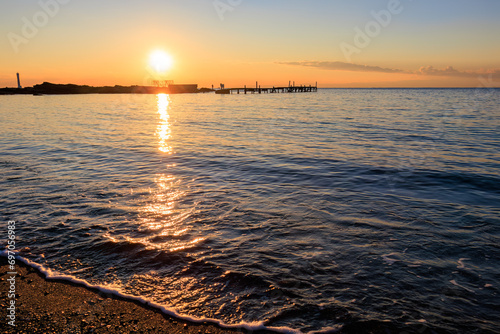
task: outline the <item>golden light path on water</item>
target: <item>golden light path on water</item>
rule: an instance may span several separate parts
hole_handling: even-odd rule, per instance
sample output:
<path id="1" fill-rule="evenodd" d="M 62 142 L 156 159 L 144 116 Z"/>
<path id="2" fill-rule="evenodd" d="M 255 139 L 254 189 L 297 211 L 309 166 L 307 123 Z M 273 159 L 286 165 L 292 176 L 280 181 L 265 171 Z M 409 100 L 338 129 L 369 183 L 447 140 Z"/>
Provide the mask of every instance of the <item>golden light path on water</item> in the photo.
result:
<path id="1" fill-rule="evenodd" d="M 147 249 L 155 249 L 170 252 L 174 252 L 191 248 L 204 241 L 203 237 L 190 236 L 191 230 L 190 218 L 195 209 L 194 207 L 186 208 L 179 208 L 179 202 L 186 194 L 180 181 L 170 174 L 157 174 L 153 176 L 157 188 L 149 189 L 150 195 L 142 207 L 137 230 L 143 237 L 138 237 L 133 233 L 114 236 L 107 233 L 106 237 L 113 242 L 126 242 L 132 244 L 141 244 Z M 170 98 L 168 94 L 157 94 L 157 111 L 159 118 L 154 140 L 158 141 L 158 150 L 163 154 L 171 155 L 173 151 L 170 142 L 172 135 L 169 110 Z"/>
<path id="2" fill-rule="evenodd" d="M 161 174 L 157 174 L 154 180 L 158 188 L 152 194 L 152 200 L 149 204 L 145 206 L 144 211 L 148 216 L 142 221 L 142 228 L 152 232 L 153 236 L 147 238 L 141 242 L 148 248 L 152 248 L 161 249 L 170 252 L 178 251 L 190 248 L 203 241 L 203 238 L 189 238 L 191 227 L 189 223 L 189 219 L 195 207 L 180 209 L 178 203 L 186 194 L 182 189 L 181 181 L 176 179 L 173 175 Z M 169 110 L 170 102 L 170 96 L 167 94 L 157 94 L 157 103 L 159 118 L 156 134 L 158 139 L 159 151 L 165 154 L 172 154 L 172 149 L 170 142 L 172 135 Z"/>
<path id="3" fill-rule="evenodd" d="M 170 99 L 169 95 L 165 94 L 158 94 L 157 97 L 158 112 L 160 116 L 160 122 L 158 126 L 157 133 L 159 140 L 159 150 L 162 152 L 172 154 L 172 147 L 168 143 L 169 139 L 171 138 L 170 117 L 168 109 L 170 103 Z"/>

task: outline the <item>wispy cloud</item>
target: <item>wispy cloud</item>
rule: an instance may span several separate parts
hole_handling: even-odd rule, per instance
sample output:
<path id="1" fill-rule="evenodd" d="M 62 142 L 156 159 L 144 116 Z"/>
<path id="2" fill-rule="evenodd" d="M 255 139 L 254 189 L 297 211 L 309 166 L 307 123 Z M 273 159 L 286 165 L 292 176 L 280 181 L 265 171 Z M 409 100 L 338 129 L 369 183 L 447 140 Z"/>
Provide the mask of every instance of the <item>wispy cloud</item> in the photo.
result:
<path id="1" fill-rule="evenodd" d="M 480 76 L 487 75 L 492 75 L 496 76 L 500 74 L 500 70 L 496 69 L 485 71 L 461 71 L 456 69 L 451 66 L 449 66 L 443 69 L 438 69 L 431 66 L 426 66 L 420 68 L 417 74 L 426 75 L 437 76 L 460 77 L 465 77 L 476 78 Z"/>
<path id="2" fill-rule="evenodd" d="M 279 64 L 286 65 L 310 67 L 327 70 L 340 71 L 369 72 L 390 73 L 413 74 L 428 76 L 443 76 L 452 77 L 475 78 L 486 75 L 495 77 L 500 76 L 500 69 L 496 69 L 481 71 L 460 71 L 451 66 L 449 66 L 443 69 L 434 68 L 433 66 L 423 66 L 417 71 L 410 71 L 394 68 L 386 68 L 378 66 L 366 65 L 350 63 L 338 61 L 300 61 L 298 62 L 279 62 Z"/>
<path id="3" fill-rule="evenodd" d="M 397 69 L 384 68 L 377 66 L 363 65 L 357 64 L 338 61 L 302 61 L 298 62 L 279 62 L 279 64 L 285 65 L 289 65 L 311 67 L 328 70 L 343 71 L 369 72 L 395 73 L 405 73 L 405 71 Z"/>

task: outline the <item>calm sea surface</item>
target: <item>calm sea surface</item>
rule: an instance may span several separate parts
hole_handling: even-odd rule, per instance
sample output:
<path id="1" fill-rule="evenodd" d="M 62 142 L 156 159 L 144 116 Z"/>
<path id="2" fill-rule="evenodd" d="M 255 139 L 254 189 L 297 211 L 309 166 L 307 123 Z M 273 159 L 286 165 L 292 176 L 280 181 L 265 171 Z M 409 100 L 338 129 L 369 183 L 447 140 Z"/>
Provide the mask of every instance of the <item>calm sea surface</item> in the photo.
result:
<path id="1" fill-rule="evenodd" d="M 499 332 L 500 315 L 500 90 L 440 89 L 335 90 L 314 93 L 217 96 L 213 94 L 173 95 L 0 96 L 0 219 L 16 221 L 19 255 L 52 270 L 165 305 L 185 315 L 218 319 L 230 324 L 263 321 L 266 326 L 291 328 L 305 333 L 373 320 L 399 328 L 430 329 L 458 333 Z"/>

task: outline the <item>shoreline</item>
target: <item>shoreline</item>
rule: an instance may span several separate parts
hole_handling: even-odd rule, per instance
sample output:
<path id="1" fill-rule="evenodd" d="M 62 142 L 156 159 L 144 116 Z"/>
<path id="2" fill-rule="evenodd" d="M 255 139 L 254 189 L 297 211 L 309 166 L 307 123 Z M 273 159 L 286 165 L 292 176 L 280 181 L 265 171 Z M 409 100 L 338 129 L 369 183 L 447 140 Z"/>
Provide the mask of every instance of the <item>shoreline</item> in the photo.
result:
<path id="1" fill-rule="evenodd" d="M 255 324 L 255 329 L 236 324 L 233 328 L 227 328 L 209 320 L 203 321 L 189 321 L 166 313 L 157 306 L 115 294 L 57 277 L 48 279 L 46 274 L 16 256 L 15 327 L 9 325 L 8 313 L 9 299 L 3 297 L 0 301 L 1 314 L 0 329 L 1 333 L 109 333 L 113 334 L 130 333 L 199 334 L 294 334 L 302 332 L 290 329 L 278 328 L 260 329 L 263 327 Z M 365 320 L 367 321 L 349 321 L 339 328 L 312 332 L 318 334 L 399 334 L 405 332 L 409 334 L 438 334 L 451 332 L 434 328 L 430 328 L 426 325 L 401 327 L 382 321 Z M 10 288 L 7 279 L 11 277 L 7 259 L 4 255 L 0 253 L 0 286 L 3 296 L 7 296 Z"/>
<path id="2" fill-rule="evenodd" d="M 227 329 L 210 322 L 195 323 L 180 319 L 166 314 L 159 309 L 149 305 L 95 289 L 82 286 L 76 283 L 60 279 L 47 279 L 44 273 L 16 259 L 16 302 L 15 327 L 9 325 L 6 317 L 9 300 L 3 297 L 0 303 L 3 315 L 0 324 L 0 329 L 5 333 L 134 333 L 227 334 L 243 333 L 250 334 L 273 334 L 277 332 L 268 330 L 251 330 L 243 328 Z M 0 281 L 4 297 L 9 290 L 7 278 L 11 277 L 8 273 L 7 259 L 0 255 Z"/>

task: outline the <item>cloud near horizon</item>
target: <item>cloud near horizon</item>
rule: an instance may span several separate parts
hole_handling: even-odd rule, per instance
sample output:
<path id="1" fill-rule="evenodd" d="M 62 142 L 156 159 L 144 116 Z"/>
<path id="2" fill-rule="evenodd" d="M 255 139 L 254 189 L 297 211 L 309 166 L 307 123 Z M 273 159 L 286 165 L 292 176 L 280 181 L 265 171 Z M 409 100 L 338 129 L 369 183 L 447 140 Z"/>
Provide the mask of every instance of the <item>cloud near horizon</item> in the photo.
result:
<path id="1" fill-rule="evenodd" d="M 297 62 L 280 62 L 277 64 L 299 66 L 312 67 L 320 69 L 338 71 L 370 72 L 389 73 L 414 74 L 429 76 L 444 76 L 453 77 L 474 78 L 478 78 L 482 76 L 487 76 L 491 75 L 495 77 L 500 76 L 500 69 L 495 69 L 484 71 L 475 71 L 469 72 L 457 70 L 451 66 L 441 69 L 434 68 L 433 66 L 423 66 L 417 71 L 413 72 L 399 69 L 387 68 L 376 66 L 365 65 L 336 61 L 301 61 Z"/>
<path id="2" fill-rule="evenodd" d="M 369 72 L 395 73 L 406 73 L 402 70 L 396 69 L 384 68 L 377 66 L 362 65 L 358 64 L 344 62 L 338 61 L 301 61 L 299 62 L 279 62 L 279 64 L 285 65 L 300 66 L 311 67 L 328 70 L 343 71 Z"/>
<path id="3" fill-rule="evenodd" d="M 417 73 L 422 75 L 443 76 L 464 77 L 475 78 L 486 75 L 491 75 L 498 76 L 500 73 L 500 69 L 495 69 L 482 72 L 474 71 L 470 72 L 462 71 L 457 70 L 451 66 L 449 66 L 444 69 L 437 69 L 432 66 L 424 66 L 426 67 L 421 67 Z"/>

